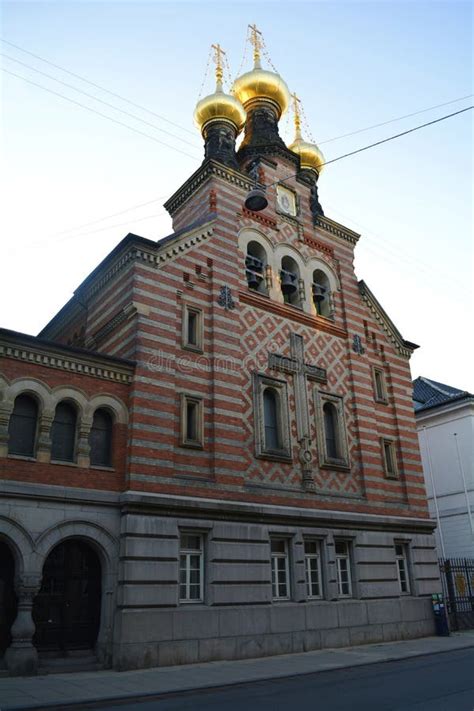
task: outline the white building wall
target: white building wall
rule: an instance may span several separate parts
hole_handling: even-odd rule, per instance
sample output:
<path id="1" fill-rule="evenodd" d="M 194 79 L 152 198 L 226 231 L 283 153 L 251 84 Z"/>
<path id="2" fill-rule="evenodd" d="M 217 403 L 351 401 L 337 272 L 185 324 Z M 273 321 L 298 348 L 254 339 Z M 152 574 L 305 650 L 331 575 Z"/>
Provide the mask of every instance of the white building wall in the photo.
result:
<path id="1" fill-rule="evenodd" d="M 440 557 L 463 557 L 474 558 L 474 404 L 470 402 L 461 402 L 418 413 L 416 417 L 422 461 L 426 484 L 430 512 L 433 518 L 438 521 L 438 529 L 436 533 L 437 543 Z"/>

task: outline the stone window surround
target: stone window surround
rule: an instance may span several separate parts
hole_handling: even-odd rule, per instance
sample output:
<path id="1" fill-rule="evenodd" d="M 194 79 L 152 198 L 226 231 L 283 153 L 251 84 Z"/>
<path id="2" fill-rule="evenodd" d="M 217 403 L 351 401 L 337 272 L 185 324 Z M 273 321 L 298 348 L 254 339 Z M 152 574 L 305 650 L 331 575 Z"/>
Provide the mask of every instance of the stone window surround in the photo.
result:
<path id="1" fill-rule="evenodd" d="M 316 427 L 320 467 L 323 468 L 345 471 L 350 471 L 349 452 L 347 438 L 347 431 L 345 422 L 344 405 L 344 400 L 343 396 L 332 393 L 322 390 L 319 386 L 315 385 L 314 390 L 315 411 Z M 335 407 L 337 415 L 337 427 L 338 447 L 342 456 L 336 459 L 327 456 L 326 445 L 323 409 L 326 402 L 332 403 Z"/>
<path id="2" fill-rule="evenodd" d="M 284 602 L 292 601 L 292 598 L 294 587 L 292 559 L 291 553 L 292 537 L 287 534 L 280 534 L 276 533 L 270 533 L 269 543 L 270 553 L 271 592 L 271 599 L 273 603 Z M 287 591 L 287 595 L 284 596 L 274 595 L 273 584 L 274 560 L 275 558 L 284 559 L 285 563 L 285 582 Z M 283 541 L 285 549 L 283 553 L 274 553 L 271 549 L 272 541 Z M 278 588 L 278 581 L 276 577 L 277 586 Z M 279 572 L 277 568 L 276 573 Z"/>
<path id="3" fill-rule="evenodd" d="M 0 402 L 0 456 L 31 461 L 83 468 L 103 469 L 107 471 L 113 471 L 113 467 L 90 466 L 90 452 L 89 437 L 95 410 L 100 408 L 107 409 L 112 415 L 114 423 L 127 423 L 128 413 L 124 403 L 114 396 L 102 394 L 95 395 L 91 398 L 78 388 L 70 386 L 60 386 L 51 388 L 36 378 L 20 378 L 9 383 L 3 376 L 0 380 L 0 391 L 4 398 Z M 8 454 L 8 426 L 16 397 L 21 394 L 26 394 L 35 398 L 39 408 L 34 458 Z M 77 409 L 77 423 L 75 453 L 75 461 L 51 461 L 51 429 L 57 405 L 63 401 L 71 403 Z"/>
<path id="4" fill-rule="evenodd" d="M 189 303 L 185 302 L 182 307 L 182 349 L 191 350 L 198 353 L 203 353 L 203 344 L 204 340 L 203 335 L 203 310 Z M 197 341 L 196 345 L 188 342 L 188 320 L 190 312 L 197 315 L 197 325 L 196 323 Z"/>
<path id="5" fill-rule="evenodd" d="M 380 366 L 372 365 L 372 374 L 374 393 L 374 400 L 379 403 L 388 404 L 388 396 L 387 385 L 384 368 Z M 378 392 L 377 381 L 377 374 L 379 374 L 381 378 L 380 382 L 383 395 L 379 396 Z"/>
<path id="6" fill-rule="evenodd" d="M 268 287 L 268 297 L 278 303 L 285 304 L 280 287 L 280 277 L 281 261 L 284 256 L 288 256 L 294 259 L 299 269 L 300 283 L 300 294 L 301 298 L 299 306 L 292 306 L 315 317 L 326 319 L 333 322 L 335 318 L 335 300 L 334 295 L 338 293 L 340 289 L 339 279 L 334 270 L 323 258 L 313 257 L 306 259 L 294 246 L 283 243 L 275 243 L 259 229 L 246 227 L 240 231 L 238 241 L 239 247 L 243 254 L 242 264 L 244 262 L 249 242 L 257 242 L 265 250 L 268 268 L 266 280 Z M 319 315 L 314 304 L 312 294 L 313 272 L 319 269 L 326 275 L 330 286 L 329 298 L 331 315 L 327 317 Z"/>
<path id="7" fill-rule="evenodd" d="M 190 528 L 182 526 L 179 526 L 179 566 L 181 559 L 182 551 L 186 550 L 187 553 L 191 553 L 191 549 L 182 549 L 182 536 L 187 535 L 192 535 L 197 536 L 200 540 L 200 548 L 198 552 L 200 560 L 200 580 L 199 587 L 200 593 L 199 598 L 194 600 L 189 598 L 181 598 L 180 593 L 180 581 L 178 581 L 178 599 L 180 605 L 201 605 L 205 604 L 207 595 L 206 594 L 206 536 L 207 530 L 200 528 Z"/>
<path id="8" fill-rule="evenodd" d="M 255 440 L 255 457 L 260 458 L 286 462 L 292 462 L 288 399 L 288 386 L 286 381 L 255 372 L 252 374 L 253 380 L 254 416 L 255 420 L 254 424 Z M 280 432 L 282 442 L 282 446 L 281 450 L 266 450 L 265 441 L 264 401 L 263 395 L 265 388 L 272 388 L 277 392 L 278 398 L 278 412 Z"/>
<path id="9" fill-rule="evenodd" d="M 202 395 L 183 391 L 179 393 L 180 397 L 180 446 L 193 449 L 204 449 L 204 399 Z M 187 437 L 186 427 L 187 415 L 186 411 L 188 403 L 195 403 L 197 406 L 197 430 L 198 436 L 196 440 L 189 440 Z"/>
<path id="10" fill-rule="evenodd" d="M 394 540 L 395 558 L 397 573 L 400 589 L 399 591 L 400 595 L 408 596 L 412 595 L 413 585 L 411 570 L 411 549 L 410 545 L 411 541 L 408 539 L 400 539 L 398 538 Z M 404 564 L 407 588 L 407 590 L 402 590 L 402 586 L 399 567 L 399 560 L 403 560 Z M 402 556 L 397 555 L 396 546 L 401 546 L 403 551 Z"/>
<path id="11" fill-rule="evenodd" d="M 391 479 L 399 479 L 399 473 L 397 457 L 397 450 L 396 439 L 392 437 L 382 436 L 380 438 L 380 442 L 383 466 L 383 470 L 386 478 Z M 386 449 L 387 445 L 390 449 L 392 454 L 392 461 L 394 469 L 393 471 L 389 471 L 388 464 L 386 456 Z"/>
<path id="12" fill-rule="evenodd" d="M 354 565 L 354 554 L 353 539 L 344 536 L 334 535 L 334 550 L 335 572 L 336 576 L 337 598 L 340 599 L 352 599 L 356 597 L 355 592 L 355 587 L 354 583 L 355 579 L 354 574 L 355 570 Z M 349 594 L 340 593 L 340 572 L 338 560 L 342 558 L 346 559 L 348 562 L 349 584 Z M 336 554 L 336 545 L 343 542 L 346 546 L 347 554 L 343 556 Z"/>

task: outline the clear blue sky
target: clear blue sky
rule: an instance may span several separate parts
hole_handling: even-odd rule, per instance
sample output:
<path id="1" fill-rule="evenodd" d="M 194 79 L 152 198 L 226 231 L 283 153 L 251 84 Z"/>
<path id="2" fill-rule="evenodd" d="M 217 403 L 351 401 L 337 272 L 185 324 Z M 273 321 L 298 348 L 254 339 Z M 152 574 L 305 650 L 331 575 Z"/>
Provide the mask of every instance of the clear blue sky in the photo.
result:
<path id="1" fill-rule="evenodd" d="M 292 90 L 300 95 L 311 130 L 328 159 L 471 104 L 470 99 L 344 139 L 327 142 L 331 138 L 472 93 L 472 4 L 458 2 L 207 2 L 62 2 L 3 2 L 1 37 L 96 83 L 178 124 L 190 133 L 104 93 L 2 42 L 0 51 L 154 124 L 149 127 L 1 56 L 2 67 L 183 150 L 186 156 L 2 71 L 2 248 L 0 291 L 0 325 L 35 334 L 71 295 L 74 288 L 129 230 L 155 240 L 171 231 L 161 203 L 197 168 L 202 158 L 202 142 L 191 121 L 211 43 L 219 41 L 226 50 L 234 74 L 241 63 L 248 22 L 256 22 L 262 31 L 273 62 Z M 422 346 L 412 359 L 412 372 L 474 390 L 472 328 L 472 112 L 467 113 L 327 167 L 320 180 L 320 198 L 327 215 L 362 233 L 355 264 L 358 277 L 365 279 L 404 336 Z M 71 229 L 150 200 L 149 204 L 82 229 Z M 280 121 L 283 137 L 292 137 L 286 116 Z M 249 53 L 244 68 L 250 68 Z"/>

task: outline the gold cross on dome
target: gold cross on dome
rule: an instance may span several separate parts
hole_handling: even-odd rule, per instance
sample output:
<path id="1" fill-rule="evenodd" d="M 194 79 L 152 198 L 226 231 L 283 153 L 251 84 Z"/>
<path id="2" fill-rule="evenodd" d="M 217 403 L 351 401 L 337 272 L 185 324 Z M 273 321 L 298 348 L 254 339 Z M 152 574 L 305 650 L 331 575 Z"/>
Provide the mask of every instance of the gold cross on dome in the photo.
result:
<path id="1" fill-rule="evenodd" d="M 294 92 L 291 96 L 293 101 L 294 117 L 294 121 L 296 134 L 296 138 L 301 138 L 301 120 L 299 104 L 302 102 Z"/>
<path id="2" fill-rule="evenodd" d="M 248 26 L 251 32 L 250 41 L 254 48 L 254 67 L 259 69 L 260 65 L 260 52 L 262 45 L 262 33 L 257 28 L 256 24 Z"/>
<path id="3" fill-rule="evenodd" d="M 221 47 L 219 43 L 215 44 L 212 44 L 212 49 L 214 49 L 214 61 L 216 65 L 216 79 L 218 84 L 222 84 L 223 74 L 223 64 L 222 59 L 225 54 L 225 52 Z"/>

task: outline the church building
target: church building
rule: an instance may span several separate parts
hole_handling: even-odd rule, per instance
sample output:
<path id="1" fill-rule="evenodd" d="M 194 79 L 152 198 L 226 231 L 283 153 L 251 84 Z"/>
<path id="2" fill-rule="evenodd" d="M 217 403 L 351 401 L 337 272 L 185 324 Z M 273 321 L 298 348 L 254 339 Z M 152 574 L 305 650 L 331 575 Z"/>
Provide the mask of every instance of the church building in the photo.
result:
<path id="1" fill-rule="evenodd" d="M 199 102 L 194 113 L 204 141 L 204 161 L 165 204 L 173 222 L 173 233 L 157 241 L 129 233 L 92 272 L 37 337 L 0 329 L 0 664 L 12 674 L 38 673 L 53 658 L 93 657 L 98 664 L 120 670 L 262 656 L 423 636 L 434 633 L 430 595 L 440 589 L 432 519 L 429 515 L 414 419 L 409 358 L 416 346 L 403 338 L 366 283 L 357 279 L 352 264 L 359 235 L 324 215 L 317 190 L 325 159 L 316 145 L 302 138 L 299 104 L 280 75 L 261 66 L 261 34 L 253 27 L 254 68 L 237 78 L 229 95 L 222 86 L 222 50 L 216 46 L 216 91 Z M 279 119 L 294 101 L 296 138 L 288 147 L 279 135 Z"/>

